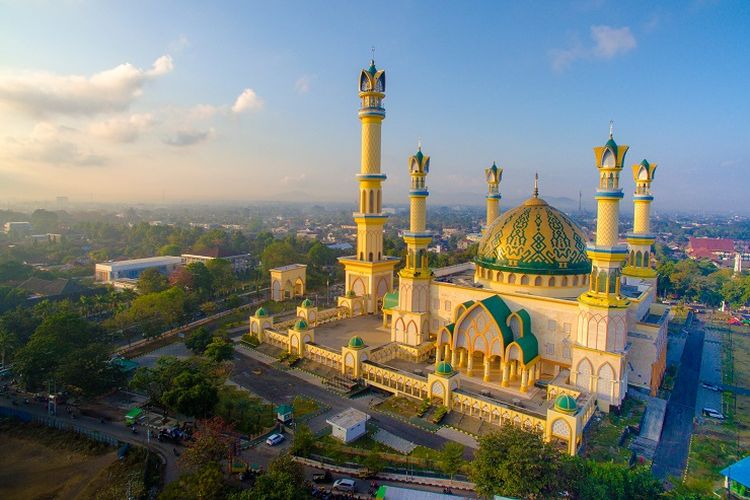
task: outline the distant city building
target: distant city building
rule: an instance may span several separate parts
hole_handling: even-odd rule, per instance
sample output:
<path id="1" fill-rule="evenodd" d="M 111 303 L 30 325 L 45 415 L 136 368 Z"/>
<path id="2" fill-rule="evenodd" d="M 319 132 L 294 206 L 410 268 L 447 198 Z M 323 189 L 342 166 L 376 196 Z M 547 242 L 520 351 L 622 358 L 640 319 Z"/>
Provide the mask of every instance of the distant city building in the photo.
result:
<path id="1" fill-rule="evenodd" d="M 49 280 L 33 277 L 31 277 L 16 287 L 27 294 L 27 298 L 32 300 L 44 298 L 47 299 L 57 299 L 80 295 L 84 290 L 81 286 L 69 279 L 59 278 L 53 280 Z"/>
<path id="2" fill-rule="evenodd" d="M 201 262 L 205 264 L 213 260 L 220 259 L 228 261 L 232 266 L 233 272 L 238 273 L 246 271 L 250 265 L 250 254 L 246 253 L 238 254 L 222 247 L 215 247 L 205 250 L 195 250 L 181 255 L 182 263 L 186 265 L 193 263 Z"/>
<path id="3" fill-rule="evenodd" d="M 297 238 L 305 239 L 310 240 L 316 240 L 318 239 L 318 235 L 317 233 L 313 231 L 308 229 L 303 229 L 305 230 L 299 230 L 296 234 Z"/>
<path id="4" fill-rule="evenodd" d="M 705 259 L 717 262 L 721 262 L 733 257 L 735 250 L 735 243 L 732 239 L 718 238 L 698 238 L 690 237 L 686 252 L 691 259 Z"/>
<path id="5" fill-rule="evenodd" d="M 4 231 L 9 237 L 13 237 L 17 238 L 31 234 L 32 230 L 32 226 L 30 222 L 17 221 L 19 222 L 6 222 L 4 225 Z"/>
<path id="6" fill-rule="evenodd" d="M 62 241 L 62 235 L 57 233 L 47 233 L 45 234 L 30 235 L 29 237 L 33 242 L 42 243 L 58 243 Z"/>
<path id="7" fill-rule="evenodd" d="M 181 257 L 171 256 L 162 256 L 158 257 L 153 257 L 112 262 L 101 263 L 97 263 L 95 267 L 95 280 L 98 282 L 113 283 L 119 280 L 137 280 L 143 271 L 154 268 L 163 274 L 167 275 L 174 271 L 179 264 L 183 263 Z"/>
<path id="8" fill-rule="evenodd" d="M 349 243 L 345 242 L 340 242 L 338 243 L 334 243 L 326 245 L 329 248 L 335 250 L 350 250 L 354 247 Z"/>

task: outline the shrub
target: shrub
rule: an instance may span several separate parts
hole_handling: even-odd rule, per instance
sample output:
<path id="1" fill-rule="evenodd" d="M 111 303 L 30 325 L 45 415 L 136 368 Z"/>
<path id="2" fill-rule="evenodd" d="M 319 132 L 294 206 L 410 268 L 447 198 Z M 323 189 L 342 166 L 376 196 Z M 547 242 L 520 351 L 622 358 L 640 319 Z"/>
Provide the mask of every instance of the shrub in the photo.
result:
<path id="1" fill-rule="evenodd" d="M 433 415 L 432 419 L 431 419 L 434 424 L 439 424 L 448 412 L 448 408 L 442 405 L 437 408 L 437 409 Z"/>
<path id="2" fill-rule="evenodd" d="M 426 414 L 430 407 L 430 400 L 426 398 L 422 401 L 422 402 L 417 410 L 417 416 L 420 417 L 424 416 Z"/>

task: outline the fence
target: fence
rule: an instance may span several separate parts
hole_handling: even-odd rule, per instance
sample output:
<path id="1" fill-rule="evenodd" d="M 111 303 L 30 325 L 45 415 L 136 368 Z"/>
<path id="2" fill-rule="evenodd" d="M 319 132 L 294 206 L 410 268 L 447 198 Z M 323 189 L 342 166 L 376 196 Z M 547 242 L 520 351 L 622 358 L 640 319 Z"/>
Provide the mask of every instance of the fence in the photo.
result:
<path id="1" fill-rule="evenodd" d="M 90 430 L 68 422 L 62 421 L 54 417 L 40 416 L 32 414 L 23 410 L 4 407 L 0 407 L 0 417 L 14 418 L 23 422 L 40 424 L 55 429 L 76 433 L 88 439 L 113 446 L 118 446 L 119 440 L 113 436 L 97 431 Z"/>

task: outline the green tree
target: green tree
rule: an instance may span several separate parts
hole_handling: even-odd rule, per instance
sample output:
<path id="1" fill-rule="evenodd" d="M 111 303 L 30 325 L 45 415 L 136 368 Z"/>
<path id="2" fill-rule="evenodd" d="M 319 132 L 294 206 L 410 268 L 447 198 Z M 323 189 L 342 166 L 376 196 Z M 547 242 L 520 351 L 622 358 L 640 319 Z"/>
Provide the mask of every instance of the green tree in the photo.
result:
<path id="1" fill-rule="evenodd" d="M 169 388 L 162 394 L 161 401 L 169 407 L 185 415 L 204 418 L 211 415 L 214 407 L 218 400 L 218 390 L 215 384 L 201 373 L 193 373 L 185 371 L 177 376 Z"/>
<path id="2" fill-rule="evenodd" d="M 10 360 L 10 357 L 19 344 L 18 336 L 13 332 L 8 329 L 0 322 L 0 366 L 5 366 L 6 363 L 6 359 Z"/>
<path id="3" fill-rule="evenodd" d="M 168 278 L 156 269 L 154 268 L 150 268 L 143 271 L 139 277 L 137 283 L 138 291 L 143 294 L 157 293 L 166 290 L 169 286 Z"/>
<path id="4" fill-rule="evenodd" d="M 262 251 L 261 258 L 264 270 L 267 273 L 270 269 L 298 262 L 304 260 L 288 239 L 283 241 L 275 241 L 271 243 Z"/>
<path id="5" fill-rule="evenodd" d="M 305 424 L 300 424 L 295 430 L 291 448 L 292 454 L 303 457 L 307 457 L 312 451 L 316 439 L 309 426 Z"/>
<path id="6" fill-rule="evenodd" d="M 205 264 L 201 262 L 196 262 L 187 265 L 185 268 L 190 275 L 191 286 L 191 290 L 197 293 L 202 297 L 209 297 L 213 291 L 213 287 L 212 276 Z"/>
<path id="7" fill-rule="evenodd" d="M 220 500 L 226 498 L 227 490 L 220 464 L 216 462 L 203 463 L 196 471 L 181 475 L 179 479 L 167 485 L 159 496 L 159 500 Z"/>
<path id="8" fill-rule="evenodd" d="M 172 243 L 173 244 L 167 244 L 162 246 L 159 250 L 158 254 L 161 256 L 180 256 L 182 252 L 180 246 Z"/>
<path id="9" fill-rule="evenodd" d="M 255 434 L 275 424 L 275 414 L 273 405 L 267 404 L 258 398 L 250 397 L 247 392 L 228 385 L 222 385 L 219 390 L 219 399 L 214 409 L 215 415 L 221 417 L 239 431 L 249 434 Z"/>
<path id="10" fill-rule="evenodd" d="M 450 476 L 451 480 L 460 469 L 464 463 L 463 455 L 465 447 L 458 443 L 450 441 L 446 441 L 443 446 L 438 459 L 438 464 L 442 472 Z"/>
<path id="11" fill-rule="evenodd" d="M 179 458 L 180 465 L 189 470 L 197 470 L 205 464 L 213 462 L 217 463 L 224 459 L 228 454 L 232 441 L 231 434 L 233 430 L 221 417 L 214 417 L 210 419 L 198 421 L 196 427 L 193 437 L 188 446 Z"/>
<path id="12" fill-rule="evenodd" d="M 42 209 L 36 209 L 31 216 L 31 223 L 36 233 L 56 232 L 58 229 L 58 213 L 53 212 Z"/>
<path id="13" fill-rule="evenodd" d="M 206 357 L 214 361 L 218 362 L 230 360 L 234 357 L 234 346 L 232 342 L 220 337 L 214 337 L 210 344 L 205 348 L 204 354 Z"/>
<path id="14" fill-rule="evenodd" d="M 624 465 L 608 462 L 601 462 L 587 461 L 584 467 L 584 474 L 580 475 L 578 488 L 579 498 L 586 500 L 594 500 L 604 498 L 615 500 L 645 500 L 657 498 L 663 493 L 663 488 L 657 479 L 653 476 L 648 468 L 641 466 L 632 469 Z"/>
<path id="15" fill-rule="evenodd" d="M 180 287 L 172 287 L 164 291 L 142 295 L 136 298 L 128 309 L 118 314 L 116 320 L 123 325 L 130 325 L 139 329 L 145 337 L 151 337 L 159 335 L 170 326 L 176 324 L 183 316 L 186 306 L 186 294 Z"/>
<path id="16" fill-rule="evenodd" d="M 496 495 L 515 497 L 532 497 L 547 498 L 555 496 L 560 492 L 572 489 L 566 467 L 566 458 L 549 444 L 544 442 L 540 433 L 526 431 L 516 426 L 502 426 L 500 430 L 481 437 L 479 441 L 479 448 L 471 465 L 470 475 L 477 487 L 477 491 L 480 495 L 490 497 Z"/>
<path id="17" fill-rule="evenodd" d="M 368 454 L 364 458 L 362 464 L 367 472 L 368 476 L 374 476 L 378 474 L 383 468 L 383 459 L 381 455 L 375 450 L 370 450 Z"/>
<path id="18" fill-rule="evenodd" d="M 199 327 L 190 333 L 184 344 L 196 354 L 202 354 L 213 339 L 213 335 L 205 327 Z"/>
<path id="19" fill-rule="evenodd" d="M 205 264 L 211 276 L 211 281 L 213 289 L 219 291 L 230 291 L 236 284 L 236 279 L 230 262 L 224 259 L 214 259 Z"/>
<path id="20" fill-rule="evenodd" d="M 270 500 L 308 499 L 312 497 L 304 484 L 304 471 L 301 465 L 293 461 L 289 455 L 282 455 L 270 463 L 268 472 L 258 478 L 253 488 L 231 498 L 241 500 L 259 499 Z"/>
<path id="21" fill-rule="evenodd" d="M 33 270 L 31 266 L 28 266 L 16 260 L 5 260 L 0 263 L 0 282 L 16 282 L 24 280 L 31 276 Z"/>

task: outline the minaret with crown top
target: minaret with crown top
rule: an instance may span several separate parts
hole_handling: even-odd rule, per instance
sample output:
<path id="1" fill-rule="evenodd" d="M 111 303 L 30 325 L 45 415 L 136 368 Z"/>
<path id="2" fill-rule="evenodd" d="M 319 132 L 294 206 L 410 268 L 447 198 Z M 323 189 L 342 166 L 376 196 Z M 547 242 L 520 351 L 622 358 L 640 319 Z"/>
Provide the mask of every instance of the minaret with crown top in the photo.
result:
<path id="1" fill-rule="evenodd" d="M 650 231 L 650 207 L 653 200 L 650 188 L 658 164 L 651 164 L 645 159 L 640 163 L 632 166 L 633 177 L 636 185 L 635 193 L 633 197 L 634 213 L 633 231 L 627 235 L 628 251 L 627 263 L 623 271 L 626 281 L 632 281 L 636 283 L 641 280 L 645 279 L 655 284 L 656 272 L 652 266 L 653 258 L 653 252 L 652 247 L 655 241 L 655 237 Z"/>
<path id="2" fill-rule="evenodd" d="M 502 179 L 503 169 L 496 166 L 496 162 L 493 162 L 492 166 L 484 170 L 488 187 L 488 193 L 486 197 L 486 228 L 499 216 L 499 201 L 502 197 L 498 189 Z"/>
<path id="3" fill-rule="evenodd" d="M 357 229 L 357 240 L 356 255 L 338 259 L 345 267 L 347 296 L 364 297 L 367 313 L 375 313 L 379 309 L 383 296 L 393 289 L 393 271 L 400 259 L 385 256 L 383 252 L 383 227 L 388 217 L 382 213 L 382 183 L 387 178 L 381 171 L 381 126 L 386 114 L 382 102 L 385 97 L 386 82 L 385 71 L 376 69 L 374 55 L 369 68 L 361 70 L 358 87 L 361 106 L 358 114 L 361 124 L 361 163 L 360 172 L 357 176 L 359 184 L 359 210 L 353 214 Z"/>
<path id="4" fill-rule="evenodd" d="M 594 148 L 595 159 L 599 178 L 599 184 L 595 198 L 597 202 L 597 221 L 595 242 L 587 246 L 587 254 L 592 263 L 588 290 L 579 297 L 579 320 L 576 338 L 572 345 L 571 383 L 583 389 L 594 393 L 599 407 L 606 411 L 612 406 L 619 406 L 627 391 L 627 365 L 626 352 L 628 299 L 622 296 L 620 291 L 621 267 L 627 256 L 627 248 L 619 243 L 619 205 L 623 195 L 619 180 L 628 146 L 614 143 L 611 122 L 609 139 L 604 146 Z"/>
<path id="5" fill-rule="evenodd" d="M 393 312 L 391 331 L 392 341 L 398 342 L 413 346 L 419 345 L 429 340 L 429 296 L 432 273 L 428 265 L 427 247 L 432 239 L 432 234 L 426 230 L 426 200 L 429 194 L 425 181 L 430 167 L 430 157 L 423 154 L 420 143 L 417 153 L 409 158 L 408 162 L 411 185 L 409 194 L 410 200 L 410 229 L 404 232 L 403 237 L 407 247 L 406 265 L 399 273 L 399 300 L 398 309 Z"/>

